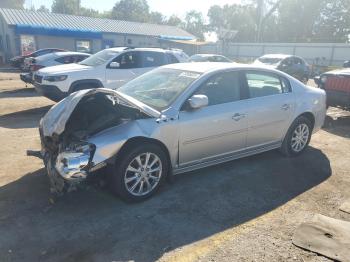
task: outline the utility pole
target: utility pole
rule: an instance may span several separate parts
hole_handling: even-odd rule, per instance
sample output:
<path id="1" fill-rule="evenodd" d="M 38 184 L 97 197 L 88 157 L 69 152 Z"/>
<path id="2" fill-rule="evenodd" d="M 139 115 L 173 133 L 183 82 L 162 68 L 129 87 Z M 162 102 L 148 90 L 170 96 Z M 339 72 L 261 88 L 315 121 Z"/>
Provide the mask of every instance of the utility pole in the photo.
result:
<path id="1" fill-rule="evenodd" d="M 261 34 L 262 26 L 263 16 L 264 0 L 257 0 L 257 27 L 256 42 L 260 42 L 261 38 Z"/>

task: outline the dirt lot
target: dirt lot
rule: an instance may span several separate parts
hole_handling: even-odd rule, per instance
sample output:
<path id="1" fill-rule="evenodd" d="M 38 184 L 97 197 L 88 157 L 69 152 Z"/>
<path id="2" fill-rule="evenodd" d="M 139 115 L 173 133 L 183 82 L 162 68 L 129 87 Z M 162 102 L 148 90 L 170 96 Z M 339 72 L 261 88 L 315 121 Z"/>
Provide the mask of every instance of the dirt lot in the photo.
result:
<path id="1" fill-rule="evenodd" d="M 326 261 L 330 260 L 292 246 L 291 237 L 296 227 L 316 213 L 349 221 L 350 216 L 337 210 L 341 203 L 350 197 L 350 114 L 336 109 L 330 109 L 326 127 L 313 137 L 310 148 L 300 157 L 292 159 L 285 158 L 274 151 L 181 175 L 177 176 L 174 183 L 165 185 L 154 198 L 139 204 L 127 204 L 110 194 L 107 189 L 94 186 L 68 195 L 51 204 L 47 178 L 41 161 L 25 155 L 26 149 L 39 149 L 38 121 L 53 103 L 37 95 L 32 88 L 26 88 L 15 73 L 0 73 L 0 229 L 0 261 L 156 261 Z"/>

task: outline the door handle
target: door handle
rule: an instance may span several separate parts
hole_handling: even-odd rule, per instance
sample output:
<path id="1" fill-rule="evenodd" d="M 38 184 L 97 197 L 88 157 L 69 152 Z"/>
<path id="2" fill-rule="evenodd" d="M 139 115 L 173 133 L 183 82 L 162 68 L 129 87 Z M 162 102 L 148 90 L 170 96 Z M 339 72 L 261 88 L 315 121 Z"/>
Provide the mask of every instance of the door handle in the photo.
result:
<path id="1" fill-rule="evenodd" d="M 286 104 L 282 105 L 281 109 L 286 111 L 287 110 L 291 107 L 290 106 L 289 104 Z"/>
<path id="2" fill-rule="evenodd" d="M 246 116 L 246 114 L 235 113 L 232 117 L 233 120 L 238 121 L 240 120 Z"/>

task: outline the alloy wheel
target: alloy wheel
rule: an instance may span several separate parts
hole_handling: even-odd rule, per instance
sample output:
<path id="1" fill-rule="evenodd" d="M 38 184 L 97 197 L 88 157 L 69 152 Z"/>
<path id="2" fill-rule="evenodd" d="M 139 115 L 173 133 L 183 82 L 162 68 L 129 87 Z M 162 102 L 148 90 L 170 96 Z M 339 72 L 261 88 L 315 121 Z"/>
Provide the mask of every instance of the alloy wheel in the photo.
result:
<path id="1" fill-rule="evenodd" d="M 307 144 L 309 139 L 310 131 L 308 125 L 304 123 L 300 123 L 295 129 L 292 136 L 291 141 L 291 147 L 293 151 L 297 153 L 303 150 Z"/>
<path id="2" fill-rule="evenodd" d="M 135 196 L 143 196 L 148 194 L 153 191 L 160 181 L 162 174 L 162 162 L 156 154 L 149 152 L 138 154 L 131 162 L 130 162 L 125 172 L 124 177 L 124 181 L 127 191 L 131 194 Z"/>

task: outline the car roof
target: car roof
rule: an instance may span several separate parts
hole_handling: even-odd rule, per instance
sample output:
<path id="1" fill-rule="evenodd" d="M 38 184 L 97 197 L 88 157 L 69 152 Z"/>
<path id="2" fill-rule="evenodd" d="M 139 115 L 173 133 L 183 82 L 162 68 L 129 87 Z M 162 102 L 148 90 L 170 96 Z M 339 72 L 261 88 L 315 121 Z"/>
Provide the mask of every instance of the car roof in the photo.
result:
<path id="1" fill-rule="evenodd" d="M 199 62 L 195 63 L 181 63 L 171 64 L 163 66 L 163 68 L 168 68 L 195 72 L 200 73 L 204 73 L 215 70 L 226 69 L 228 69 L 249 68 L 249 65 L 242 64 L 236 63 L 232 63 L 214 62 L 216 63 L 210 62 Z M 255 65 L 254 67 L 250 67 L 253 68 L 257 68 Z"/>
<path id="2" fill-rule="evenodd" d="M 154 47 L 119 47 L 112 47 L 114 48 L 109 48 L 104 50 L 116 51 L 114 52 L 131 51 L 148 51 L 165 52 L 183 52 L 183 50 L 179 49 L 166 49 Z"/>
<path id="3" fill-rule="evenodd" d="M 223 55 L 215 54 L 197 54 L 190 56 L 193 57 L 198 56 L 202 57 L 206 57 L 219 56 L 223 57 Z"/>
<path id="4" fill-rule="evenodd" d="M 277 58 L 284 59 L 289 57 L 293 57 L 295 55 L 283 54 L 267 54 L 260 57 L 261 58 Z"/>
<path id="5" fill-rule="evenodd" d="M 36 58 L 36 61 L 43 61 L 49 59 L 55 58 L 62 57 L 70 55 L 85 55 L 90 56 L 90 54 L 78 52 L 73 52 L 69 51 L 67 52 L 56 52 L 43 55 Z"/>

